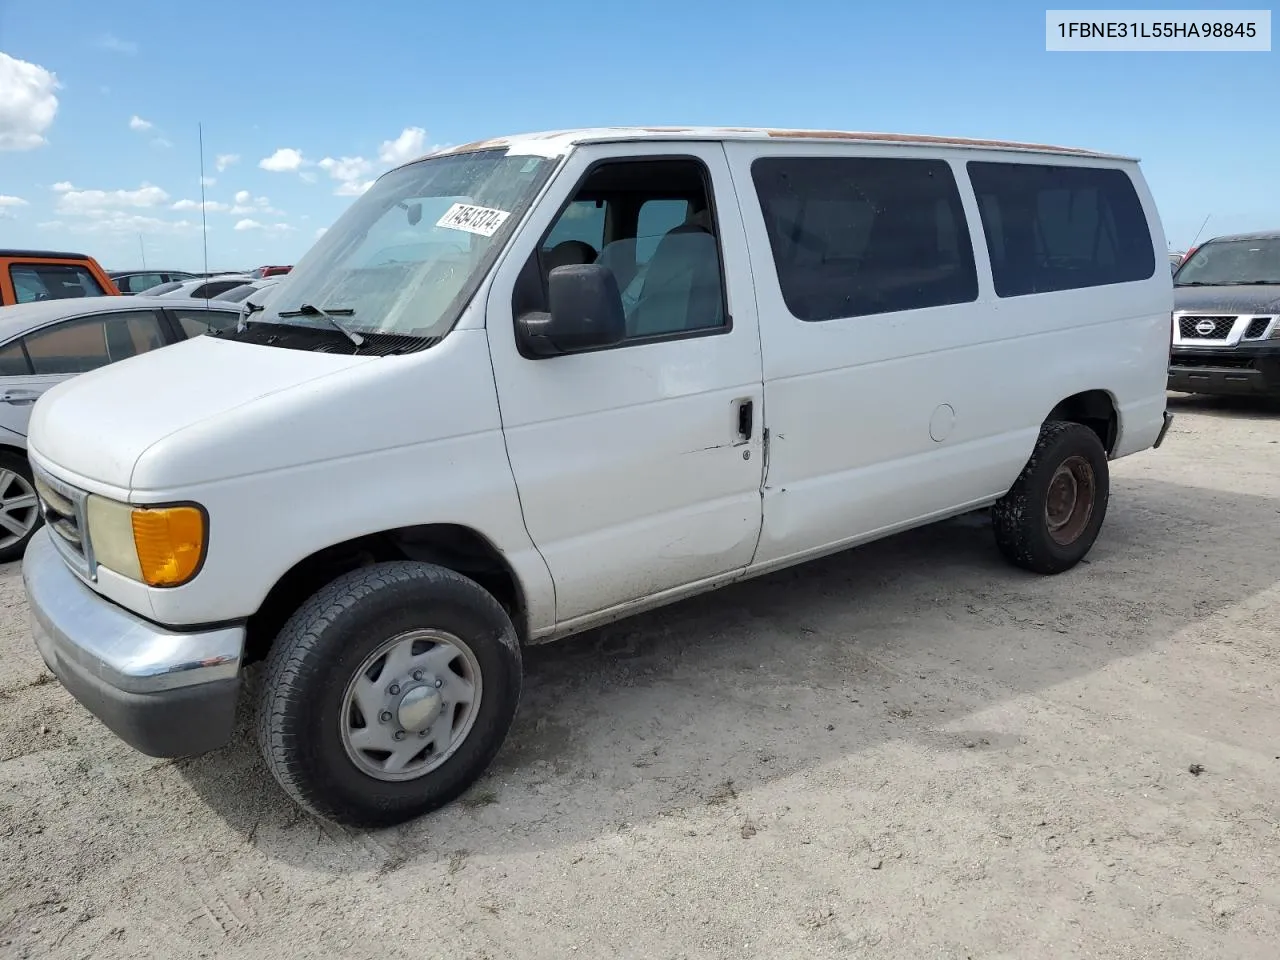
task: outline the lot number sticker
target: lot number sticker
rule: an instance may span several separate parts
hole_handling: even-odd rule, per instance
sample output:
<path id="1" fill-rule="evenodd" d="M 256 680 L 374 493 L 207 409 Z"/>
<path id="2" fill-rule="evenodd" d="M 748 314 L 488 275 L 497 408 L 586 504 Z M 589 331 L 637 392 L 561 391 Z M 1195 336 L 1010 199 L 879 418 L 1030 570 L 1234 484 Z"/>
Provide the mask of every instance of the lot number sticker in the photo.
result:
<path id="1" fill-rule="evenodd" d="M 460 230 L 487 237 L 492 237 L 510 215 L 506 211 L 461 203 L 454 203 L 437 222 L 437 226 Z"/>

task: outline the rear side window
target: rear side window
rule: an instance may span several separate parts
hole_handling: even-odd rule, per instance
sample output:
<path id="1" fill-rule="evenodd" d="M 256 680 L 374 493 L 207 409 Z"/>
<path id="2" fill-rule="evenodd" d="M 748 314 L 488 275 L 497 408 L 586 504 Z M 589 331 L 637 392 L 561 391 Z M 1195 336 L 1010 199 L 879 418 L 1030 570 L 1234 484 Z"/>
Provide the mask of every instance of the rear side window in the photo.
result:
<path id="1" fill-rule="evenodd" d="M 192 299 L 211 299 L 215 296 L 225 292 L 243 284 L 244 280 L 227 280 L 211 281 L 198 287 L 189 294 Z"/>
<path id="2" fill-rule="evenodd" d="M 119 312 L 65 321 L 28 335 L 24 340 L 35 374 L 73 374 L 85 372 L 166 345 L 158 316 L 150 311 L 132 312 Z"/>
<path id="3" fill-rule="evenodd" d="M 1141 202 L 1130 178 L 1123 170 L 1023 163 L 970 162 L 966 165 L 978 202 L 991 261 L 995 292 L 1001 298 L 1145 280 L 1155 275 L 1156 261 L 1152 240 Z"/>
<path id="4" fill-rule="evenodd" d="M 117 283 L 122 293 L 137 293 L 145 291 L 164 282 L 164 276 L 157 274 L 143 274 L 121 278 Z"/>
<path id="5" fill-rule="evenodd" d="M 199 336 L 208 333 L 211 329 L 220 331 L 235 326 L 238 322 L 238 312 L 192 309 L 177 309 L 172 312 L 179 322 L 184 334 L 188 338 Z"/>
<path id="6" fill-rule="evenodd" d="M 16 302 L 21 303 L 43 300 L 103 296 L 106 292 L 89 270 L 82 266 L 73 264 L 31 263 L 13 263 L 10 267 L 10 278 L 15 289 Z"/>
<path id="7" fill-rule="evenodd" d="M 32 372 L 30 364 L 23 349 L 20 341 L 15 341 L 0 349 L 0 377 L 28 375 Z"/>
<path id="8" fill-rule="evenodd" d="M 978 295 L 977 276 L 968 229 L 951 166 L 941 160 L 832 157 L 805 158 L 760 158 L 752 164 L 752 174 L 761 206 L 784 300 L 791 313 L 802 321 L 822 321 L 975 301 Z"/>

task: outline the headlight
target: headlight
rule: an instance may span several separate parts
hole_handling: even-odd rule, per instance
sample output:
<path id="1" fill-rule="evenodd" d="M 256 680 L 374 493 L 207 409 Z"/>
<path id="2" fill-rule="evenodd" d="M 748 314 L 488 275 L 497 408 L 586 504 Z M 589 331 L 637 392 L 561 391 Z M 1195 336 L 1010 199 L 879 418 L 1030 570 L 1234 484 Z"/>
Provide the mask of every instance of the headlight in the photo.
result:
<path id="1" fill-rule="evenodd" d="M 179 586 L 190 580 L 198 570 L 203 560 L 207 537 L 205 512 L 195 505 L 182 505 L 153 508 L 133 506 L 91 494 L 86 503 L 87 526 L 95 560 L 104 567 L 126 577 L 157 587 Z"/>

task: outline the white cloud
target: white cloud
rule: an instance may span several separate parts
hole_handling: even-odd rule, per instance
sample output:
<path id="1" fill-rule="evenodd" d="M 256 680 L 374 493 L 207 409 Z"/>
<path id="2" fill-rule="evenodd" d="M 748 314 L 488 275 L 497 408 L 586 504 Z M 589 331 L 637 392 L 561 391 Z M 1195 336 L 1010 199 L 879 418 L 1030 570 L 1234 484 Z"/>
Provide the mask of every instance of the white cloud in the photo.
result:
<path id="1" fill-rule="evenodd" d="M 60 183 L 53 188 L 60 194 L 57 204 L 57 212 L 92 217 L 103 217 L 107 211 L 131 208 L 152 208 L 168 202 L 170 196 L 161 188 L 145 183 L 135 190 L 75 190 L 70 184 Z"/>
<path id="2" fill-rule="evenodd" d="M 275 215 L 283 215 L 284 211 L 272 207 L 267 196 L 253 197 L 248 190 L 240 190 L 234 196 L 234 206 L 230 209 L 231 213 L 239 215 L 250 214 Z"/>
<path id="3" fill-rule="evenodd" d="M 341 184 L 334 192 L 336 196 L 357 196 L 361 195 L 369 189 L 373 184 L 375 180 L 367 180 L 362 182 L 354 181 L 348 181 Z"/>
<path id="4" fill-rule="evenodd" d="M 162 137 L 157 137 L 151 141 L 151 145 L 160 148 L 169 148 L 173 146 L 172 142 Z"/>
<path id="5" fill-rule="evenodd" d="M 317 239 L 324 235 L 327 231 L 328 227 L 322 227 L 315 230 L 314 237 Z"/>
<path id="6" fill-rule="evenodd" d="M 210 187 L 217 184 L 217 178 L 205 176 L 200 178 L 200 184 L 203 186 Z"/>
<path id="7" fill-rule="evenodd" d="M 118 53 L 129 55 L 135 55 L 138 51 L 138 44 L 133 41 L 121 39 L 110 32 L 99 38 L 96 45 L 103 49 Z"/>
<path id="8" fill-rule="evenodd" d="M 20 197 L 0 194 L 0 208 L 9 208 L 28 205 L 28 202 Z"/>
<path id="9" fill-rule="evenodd" d="M 314 173 L 308 172 L 301 172 L 299 175 L 302 181 L 308 184 L 315 184 L 318 179 Z"/>
<path id="10" fill-rule="evenodd" d="M 289 232 L 293 231 L 293 227 L 284 223 L 279 223 L 267 224 L 251 219 L 242 219 L 235 224 L 234 230 L 239 231 L 259 231 L 276 234 Z"/>
<path id="11" fill-rule="evenodd" d="M 171 205 L 170 209 L 177 211 L 196 210 L 200 210 L 201 206 L 200 201 L 184 199 L 176 202 Z M 228 212 L 233 208 L 228 204 L 217 201 L 205 201 L 204 206 L 205 212 Z"/>
<path id="12" fill-rule="evenodd" d="M 152 129 L 154 125 L 152 122 L 146 120 L 135 114 L 131 118 L 129 122 L 130 129 L 136 131 L 147 131 Z"/>
<path id="13" fill-rule="evenodd" d="M 19 151 L 37 148 L 47 143 L 44 134 L 52 124 L 58 108 L 58 100 L 55 94 L 59 84 L 54 74 L 39 65 L 16 59 L 0 51 L 0 151 Z"/>
<path id="14" fill-rule="evenodd" d="M 237 164 L 241 159 L 238 154 L 218 154 L 215 158 L 215 167 L 218 172 L 223 172 L 231 166 Z"/>
<path id="15" fill-rule="evenodd" d="M 185 235 L 200 234 L 201 224 L 197 221 L 180 220 L 172 221 L 150 216 L 126 213 L 122 211 L 110 211 L 95 219 L 86 219 L 70 223 L 65 228 L 75 234 L 96 234 L 100 233 Z M 52 221 L 59 227 L 63 226 L 62 221 Z"/>
<path id="16" fill-rule="evenodd" d="M 373 181 L 364 178 L 373 168 L 373 164 L 362 157 L 344 157 L 337 159 L 326 157 L 317 164 L 327 172 L 333 180 L 339 181 L 339 185 L 334 191 L 337 196 L 358 196 L 370 187 Z"/>
<path id="17" fill-rule="evenodd" d="M 300 169 L 305 162 L 300 151 L 292 148 L 279 148 L 270 156 L 262 159 L 259 163 L 259 168 L 273 172 L 294 172 Z"/>
<path id="18" fill-rule="evenodd" d="M 359 180 L 372 169 L 372 164 L 362 157 L 344 157 L 337 159 L 326 157 L 317 163 L 319 167 L 327 172 L 332 179 L 343 181 Z"/>
<path id="19" fill-rule="evenodd" d="M 424 147 L 426 132 L 422 127 L 406 127 L 395 140 L 384 141 L 379 148 L 379 160 L 386 164 L 397 165 L 416 158 L 427 152 Z"/>
<path id="20" fill-rule="evenodd" d="M 51 189 L 55 192 L 60 193 L 64 193 L 75 190 L 75 188 L 69 181 L 63 181 L 53 184 Z"/>

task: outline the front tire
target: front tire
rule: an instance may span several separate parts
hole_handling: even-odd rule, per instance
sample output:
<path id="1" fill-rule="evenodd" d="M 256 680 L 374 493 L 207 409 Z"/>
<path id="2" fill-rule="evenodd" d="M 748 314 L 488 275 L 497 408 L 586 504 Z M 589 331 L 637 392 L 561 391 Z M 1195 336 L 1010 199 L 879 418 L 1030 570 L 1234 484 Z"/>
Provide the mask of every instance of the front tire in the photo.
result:
<path id="1" fill-rule="evenodd" d="M 421 562 L 380 563 L 343 575 L 317 592 L 287 621 L 268 657 L 257 717 L 258 740 L 269 769 L 284 791 L 302 807 L 325 819 L 356 827 L 389 827 L 437 809 L 463 793 L 488 767 L 508 734 L 520 699 L 522 676 L 520 648 L 513 624 L 497 600 L 472 580 L 447 569 Z"/>
<path id="2" fill-rule="evenodd" d="M 0 450 L 0 564 L 21 559 L 32 537 L 43 522 L 35 489 L 32 470 L 26 457 L 14 452 Z"/>
<path id="3" fill-rule="evenodd" d="M 1010 491 L 992 507 L 992 521 L 997 545 L 1009 563 L 1038 574 L 1053 575 L 1070 569 L 1085 557 L 1095 542 L 1104 519 L 1109 499 L 1109 471 L 1106 451 L 1097 435 L 1088 427 L 1073 422 L 1051 421 L 1043 426 L 1030 459 Z"/>

